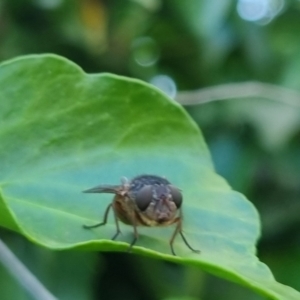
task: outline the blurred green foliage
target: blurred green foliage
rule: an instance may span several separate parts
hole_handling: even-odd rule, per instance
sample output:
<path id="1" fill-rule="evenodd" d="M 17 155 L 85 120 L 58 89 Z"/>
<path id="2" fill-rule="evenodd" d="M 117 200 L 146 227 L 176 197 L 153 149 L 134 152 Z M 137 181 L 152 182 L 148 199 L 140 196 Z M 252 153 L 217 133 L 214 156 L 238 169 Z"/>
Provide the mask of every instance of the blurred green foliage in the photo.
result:
<path id="1" fill-rule="evenodd" d="M 138 78 L 148 81 L 157 75 L 164 74 L 173 79 L 179 90 L 191 90 L 223 83 L 257 80 L 281 85 L 289 88 L 300 89 L 300 42 L 299 38 L 300 18 L 300 2 L 296 0 L 276 1 L 284 4 L 272 19 L 253 22 L 244 20 L 237 11 L 237 1 L 229 0 L 165 0 L 104 1 L 96 0 L 2 0 L 0 4 L 0 59 L 3 60 L 24 54 L 52 52 L 70 58 L 88 72 L 111 72 Z M 188 108 L 189 112 L 201 127 L 209 145 L 218 172 L 226 178 L 235 189 L 242 192 L 253 202 L 260 212 L 263 226 L 262 238 L 258 246 L 258 256 L 270 266 L 277 280 L 300 290 L 300 252 L 299 225 L 300 195 L 299 122 L 290 122 L 286 130 L 277 129 L 278 121 L 283 118 L 290 119 L 286 108 L 275 109 L 275 103 L 258 98 L 211 103 Z M 188 296 L 198 299 L 262 299 L 250 291 L 195 270 L 125 255 L 113 256 L 109 254 L 76 254 L 52 253 L 29 244 L 21 238 L 6 231 L 1 231 L 1 235 L 6 242 L 51 291 L 61 299 L 159 299 Z M 29 299 L 0 265 L 0 280 L 1 290 L 5 287 L 4 299 Z M 259 119 L 255 118 L 262 109 L 265 113 Z M 51 267 L 60 271 L 50 269 L 46 262 L 52 259 Z M 76 295 L 72 294 L 75 287 L 81 290 Z M 57 283 L 57 271 L 63 279 Z"/>

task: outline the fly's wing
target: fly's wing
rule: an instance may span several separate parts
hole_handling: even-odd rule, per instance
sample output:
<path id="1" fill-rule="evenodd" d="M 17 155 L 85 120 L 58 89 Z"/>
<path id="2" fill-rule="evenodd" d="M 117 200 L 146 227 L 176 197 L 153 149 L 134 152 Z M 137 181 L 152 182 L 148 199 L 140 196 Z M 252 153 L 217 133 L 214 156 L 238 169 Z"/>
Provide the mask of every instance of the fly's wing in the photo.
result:
<path id="1" fill-rule="evenodd" d="M 94 187 L 83 191 L 83 193 L 111 193 L 115 194 L 119 192 L 120 190 L 120 186 L 118 185 L 101 185 Z"/>

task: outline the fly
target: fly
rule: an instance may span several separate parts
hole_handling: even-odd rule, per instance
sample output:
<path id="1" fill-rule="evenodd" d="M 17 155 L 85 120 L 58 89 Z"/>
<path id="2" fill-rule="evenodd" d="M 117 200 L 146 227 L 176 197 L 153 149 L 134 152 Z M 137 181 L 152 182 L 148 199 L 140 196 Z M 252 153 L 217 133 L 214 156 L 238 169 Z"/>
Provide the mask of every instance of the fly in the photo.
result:
<path id="1" fill-rule="evenodd" d="M 85 229 L 95 228 L 106 224 L 110 210 L 113 209 L 116 227 L 116 232 L 112 239 L 115 240 L 121 232 L 119 224 L 119 221 L 133 226 L 134 237 L 128 249 L 130 251 L 138 239 L 138 226 L 166 226 L 176 224 L 175 229 L 169 241 L 172 254 L 176 256 L 173 245 L 176 236 L 179 233 L 187 247 L 194 252 L 199 253 L 200 251 L 191 247 L 184 235 L 182 229 L 182 205 L 183 199 L 181 190 L 173 185 L 165 178 L 154 175 L 141 175 L 134 178 L 130 181 L 125 178 L 122 179 L 121 185 L 100 185 L 84 191 L 86 193 L 109 193 L 114 194 L 113 200 L 107 207 L 105 211 L 103 221 L 93 225 L 83 225 Z"/>

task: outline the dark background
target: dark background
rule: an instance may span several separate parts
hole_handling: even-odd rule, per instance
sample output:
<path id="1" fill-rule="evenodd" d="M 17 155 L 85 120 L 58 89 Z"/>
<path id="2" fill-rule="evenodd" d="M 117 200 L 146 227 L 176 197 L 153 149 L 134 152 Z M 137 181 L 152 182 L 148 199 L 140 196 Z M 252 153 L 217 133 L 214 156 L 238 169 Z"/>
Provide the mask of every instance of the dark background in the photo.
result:
<path id="1" fill-rule="evenodd" d="M 140 79 L 161 86 L 172 96 L 181 92 L 225 84 L 258 81 L 296 90 L 300 89 L 300 0 L 166 0 L 118 0 L 1 0 L 0 5 L 0 61 L 26 54 L 43 53 L 56 53 L 72 60 L 88 72 L 110 72 Z M 258 97 L 244 97 L 233 99 L 231 85 L 226 90 L 228 100 L 187 107 L 188 111 L 201 128 L 211 151 L 217 172 L 226 178 L 233 188 L 245 194 L 259 211 L 262 223 L 262 236 L 258 245 L 258 257 L 269 265 L 278 281 L 300 290 L 300 133 L 300 110 L 270 99 L 264 99 L 265 91 L 251 90 Z M 67 252 L 55 253 L 31 244 L 18 235 L 5 230 L 0 230 L 1 237 L 34 274 L 60 299 L 170 299 L 192 297 L 199 299 L 263 299 L 251 291 L 194 269 L 125 254 L 106 254 Z M 31 299 L 23 289 L 12 279 L 3 266 L 0 266 L 1 300 Z M 290 93 L 281 95 L 282 101 L 289 101 Z M 275 86 L 267 86 L 267 91 L 273 93 L 277 91 Z"/>

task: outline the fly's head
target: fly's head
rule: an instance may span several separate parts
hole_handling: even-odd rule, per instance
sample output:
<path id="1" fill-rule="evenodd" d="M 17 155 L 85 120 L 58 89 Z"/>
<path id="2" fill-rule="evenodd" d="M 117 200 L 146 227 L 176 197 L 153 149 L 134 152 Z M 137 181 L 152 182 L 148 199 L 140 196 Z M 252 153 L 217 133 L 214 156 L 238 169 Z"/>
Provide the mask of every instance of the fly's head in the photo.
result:
<path id="1" fill-rule="evenodd" d="M 174 222 L 178 211 L 181 207 L 182 203 L 182 194 L 180 190 L 164 178 L 158 176 L 148 175 L 142 175 L 132 179 L 130 186 L 130 196 L 134 201 L 138 211 L 144 218 L 148 220 L 148 224 L 152 226 L 160 226 L 171 224 Z"/>

